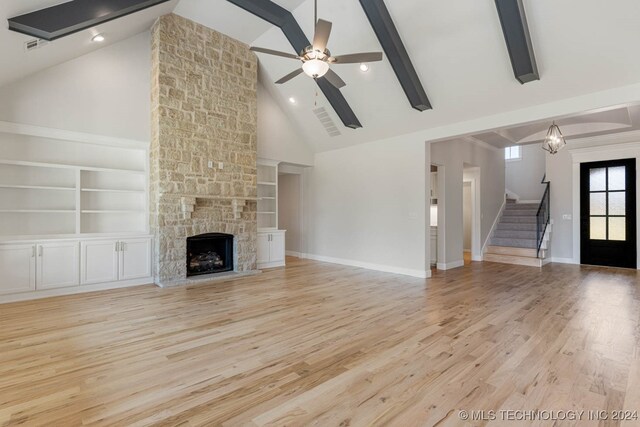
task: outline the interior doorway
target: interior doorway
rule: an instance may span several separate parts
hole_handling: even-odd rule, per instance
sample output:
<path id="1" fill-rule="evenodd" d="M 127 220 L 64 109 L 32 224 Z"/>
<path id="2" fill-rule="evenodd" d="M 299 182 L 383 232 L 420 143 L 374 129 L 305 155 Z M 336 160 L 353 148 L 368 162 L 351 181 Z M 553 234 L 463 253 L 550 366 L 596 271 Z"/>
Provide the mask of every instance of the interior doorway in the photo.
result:
<path id="1" fill-rule="evenodd" d="M 468 261 L 482 261 L 481 226 L 481 194 L 480 190 L 481 178 L 480 168 L 472 165 L 465 164 L 463 174 L 463 258 L 467 264 Z"/>
<path id="2" fill-rule="evenodd" d="M 286 230 L 285 239 L 285 252 L 287 256 L 303 257 L 303 230 L 302 197 L 302 175 L 299 173 L 279 173 L 278 180 L 278 229 L 282 230 Z"/>
<path id="3" fill-rule="evenodd" d="M 585 264 L 631 268 L 637 268 L 636 225 L 636 159 L 625 159 L 585 163 L 580 164 L 580 221 L 581 263 Z"/>

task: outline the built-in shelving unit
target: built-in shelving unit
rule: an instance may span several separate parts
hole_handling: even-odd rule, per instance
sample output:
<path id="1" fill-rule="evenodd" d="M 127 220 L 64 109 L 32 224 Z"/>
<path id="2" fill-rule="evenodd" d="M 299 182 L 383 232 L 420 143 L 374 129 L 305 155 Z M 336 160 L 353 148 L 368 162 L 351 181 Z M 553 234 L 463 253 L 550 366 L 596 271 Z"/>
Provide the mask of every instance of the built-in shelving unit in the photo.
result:
<path id="1" fill-rule="evenodd" d="M 257 166 L 257 185 L 258 197 L 257 214 L 258 230 L 275 230 L 278 228 L 277 207 L 277 195 L 278 163 L 266 160 L 259 160 Z"/>
<path id="2" fill-rule="evenodd" d="M 0 238 L 50 236 L 72 236 L 148 232 L 147 179 L 147 148 L 143 143 L 42 128 L 11 124 L 0 122 Z"/>

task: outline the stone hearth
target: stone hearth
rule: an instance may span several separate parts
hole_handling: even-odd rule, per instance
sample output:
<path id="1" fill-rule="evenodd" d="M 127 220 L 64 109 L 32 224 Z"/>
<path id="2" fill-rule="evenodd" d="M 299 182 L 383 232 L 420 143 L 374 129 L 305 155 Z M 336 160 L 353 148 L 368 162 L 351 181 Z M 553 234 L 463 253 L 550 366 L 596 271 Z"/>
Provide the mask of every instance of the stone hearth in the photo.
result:
<path id="1" fill-rule="evenodd" d="M 235 272 L 249 272 L 256 269 L 256 250 L 257 228 L 256 214 L 257 178 L 256 162 L 257 150 L 257 59 L 245 44 L 184 18 L 171 14 L 160 18 L 152 29 L 152 137 L 150 155 L 150 223 L 155 238 L 154 275 L 157 283 L 163 285 L 184 281 L 186 277 L 186 238 L 200 234 L 219 232 L 235 235 Z M 213 168 L 208 167 L 209 160 L 213 162 Z"/>

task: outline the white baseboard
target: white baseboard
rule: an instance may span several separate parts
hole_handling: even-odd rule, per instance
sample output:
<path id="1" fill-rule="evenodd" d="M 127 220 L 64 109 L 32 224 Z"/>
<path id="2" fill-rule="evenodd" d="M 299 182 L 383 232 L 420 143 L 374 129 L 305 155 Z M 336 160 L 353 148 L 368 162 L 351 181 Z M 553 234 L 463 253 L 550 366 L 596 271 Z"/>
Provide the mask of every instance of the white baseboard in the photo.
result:
<path id="1" fill-rule="evenodd" d="M 569 264 L 580 264 L 572 258 L 550 257 L 550 262 L 554 263 Z"/>
<path id="2" fill-rule="evenodd" d="M 472 256 L 471 259 L 472 261 L 476 261 L 480 262 L 483 261 L 483 257 L 481 256 Z"/>
<path id="3" fill-rule="evenodd" d="M 421 278 L 431 278 L 431 271 L 429 270 L 424 271 L 422 270 L 409 269 L 359 261 L 337 258 L 312 254 L 299 254 L 300 258 L 304 258 L 322 262 L 351 266 L 372 270 Z"/>
<path id="4" fill-rule="evenodd" d="M 299 258 L 304 258 L 304 254 L 299 252 L 293 251 L 285 251 L 285 255 Z"/>
<path id="5" fill-rule="evenodd" d="M 464 260 L 457 260 L 459 261 L 454 261 L 447 263 L 438 263 L 437 265 L 437 269 L 440 270 L 448 270 L 456 268 L 463 267 L 464 265 Z"/>
<path id="6" fill-rule="evenodd" d="M 59 296 L 70 295 L 91 292 L 113 289 L 123 288 L 142 285 L 154 285 L 153 280 L 150 276 L 149 278 L 136 279 L 124 281 L 88 285 L 79 285 L 63 288 L 36 291 L 4 295 L 0 296 L 0 303 L 6 303 L 24 301 Z"/>

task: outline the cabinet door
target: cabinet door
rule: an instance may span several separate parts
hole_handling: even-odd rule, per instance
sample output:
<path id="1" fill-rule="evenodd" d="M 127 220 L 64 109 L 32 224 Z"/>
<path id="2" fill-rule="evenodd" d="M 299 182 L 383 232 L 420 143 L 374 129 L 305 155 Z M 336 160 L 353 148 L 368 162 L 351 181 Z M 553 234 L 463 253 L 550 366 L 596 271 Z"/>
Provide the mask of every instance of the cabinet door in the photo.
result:
<path id="1" fill-rule="evenodd" d="M 74 286 L 79 284 L 79 242 L 56 242 L 41 244 L 38 245 L 37 269 L 37 289 L 48 289 Z"/>
<path id="2" fill-rule="evenodd" d="M 30 291 L 35 290 L 36 266 L 35 257 L 36 253 L 36 249 L 35 245 L 0 245 L 0 294 L 6 294 Z"/>
<path id="3" fill-rule="evenodd" d="M 270 249 L 270 262 L 283 262 L 285 259 L 285 233 L 272 233 Z"/>
<path id="4" fill-rule="evenodd" d="M 118 280 L 118 252 L 116 252 L 116 247 L 117 241 L 113 240 L 106 240 L 102 241 L 91 241 L 81 242 L 81 284 L 88 284 L 112 282 Z"/>
<path id="5" fill-rule="evenodd" d="M 150 277 L 151 275 L 151 239 L 146 238 L 140 239 L 129 239 L 120 241 L 119 264 L 119 280 L 127 280 Z"/>
<path id="6" fill-rule="evenodd" d="M 257 260 L 258 264 L 264 263 L 268 263 L 270 260 L 270 237 L 269 239 L 270 234 L 266 233 L 258 233 L 257 240 Z"/>

